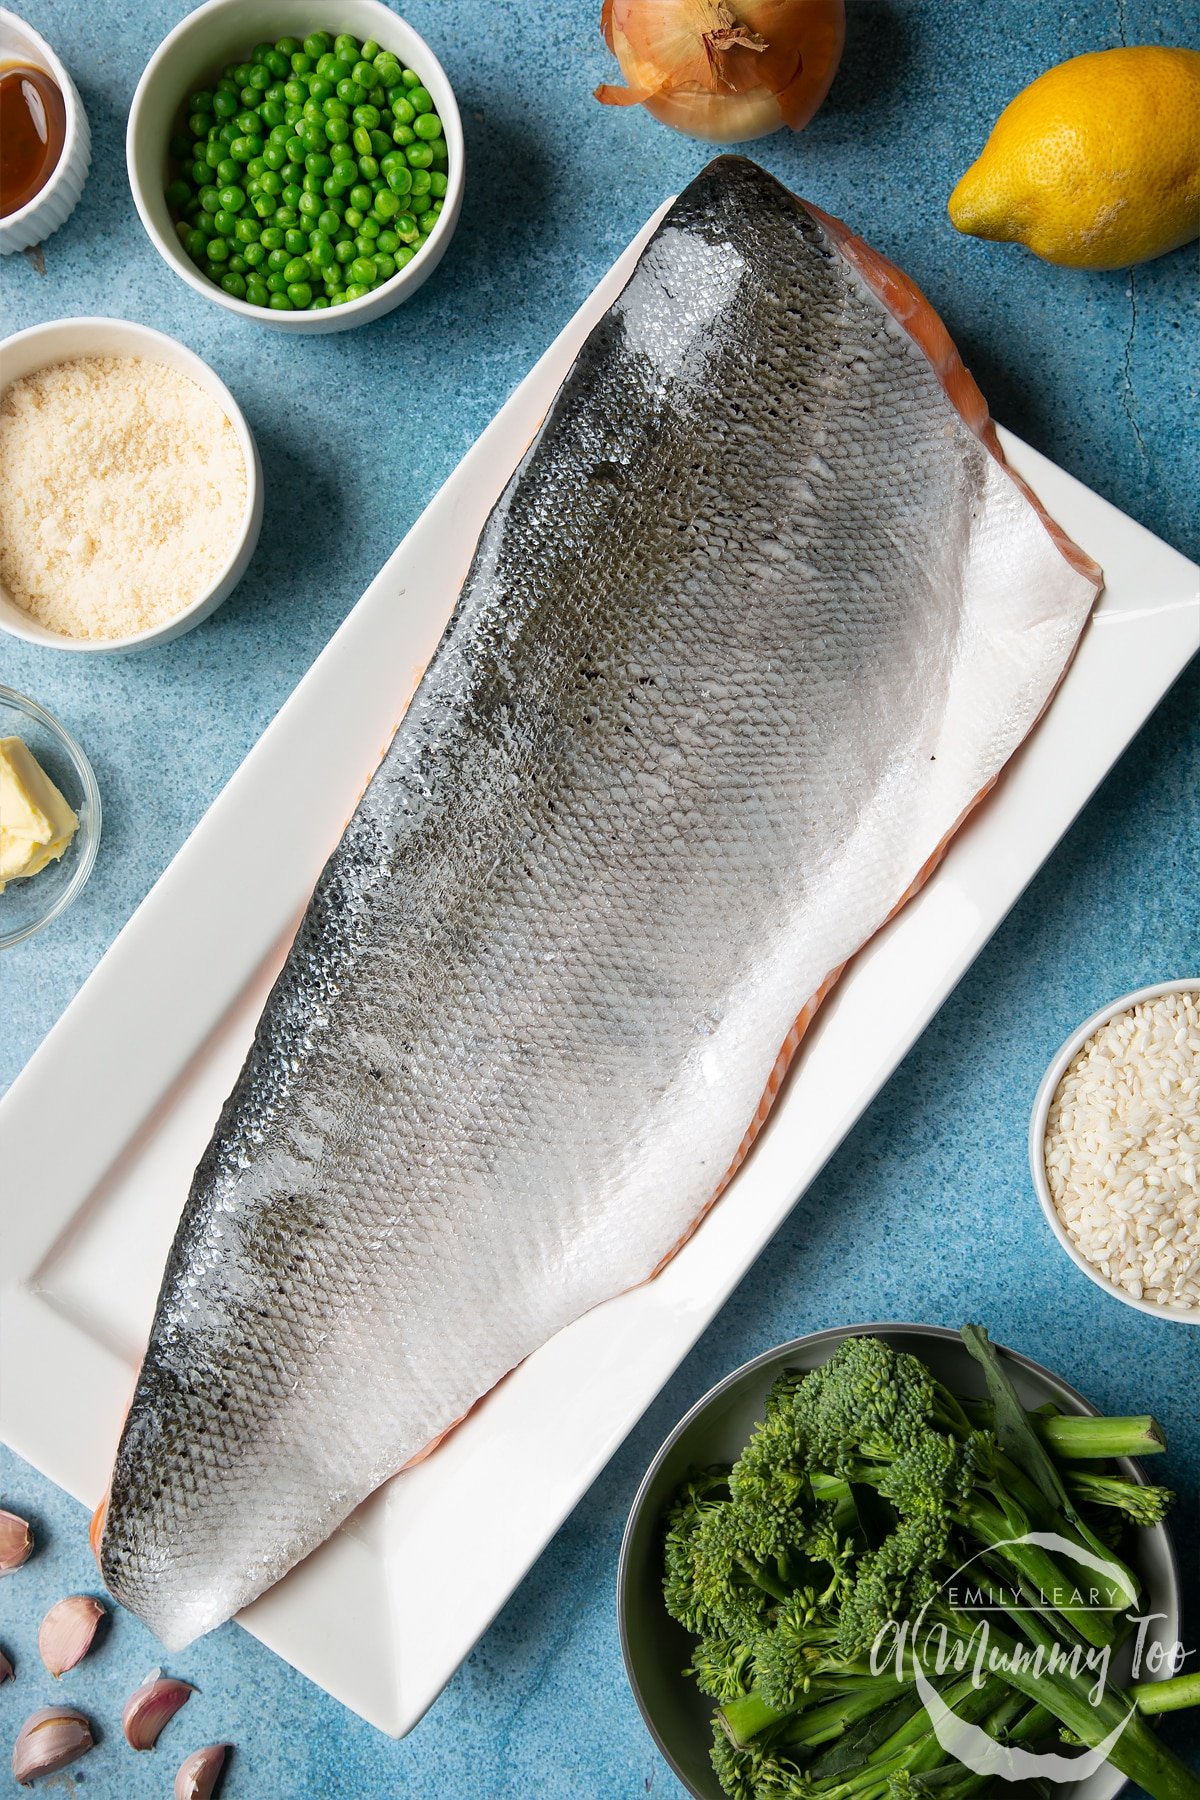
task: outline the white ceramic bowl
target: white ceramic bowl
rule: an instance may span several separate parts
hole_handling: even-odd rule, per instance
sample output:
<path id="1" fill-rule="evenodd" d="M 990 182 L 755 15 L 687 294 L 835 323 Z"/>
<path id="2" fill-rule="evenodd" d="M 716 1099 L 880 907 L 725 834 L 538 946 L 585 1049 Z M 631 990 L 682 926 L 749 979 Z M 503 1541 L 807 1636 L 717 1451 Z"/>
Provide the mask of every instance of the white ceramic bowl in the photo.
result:
<path id="1" fill-rule="evenodd" d="M 66 221 L 77 204 L 89 170 L 91 149 L 89 124 L 78 93 L 69 74 L 54 50 L 36 31 L 11 11 L 0 7 L 0 66 L 25 62 L 48 73 L 62 92 L 65 108 L 65 138 L 59 161 L 45 185 L 22 207 L 0 221 L 0 254 L 9 254 L 42 243 Z"/>
<path id="2" fill-rule="evenodd" d="M 215 582 L 166 622 L 116 639 L 70 638 L 47 629 L 16 604 L 0 584 L 0 628 L 29 642 L 59 650 L 94 653 L 114 652 L 160 644 L 177 637 L 205 619 L 228 597 L 246 570 L 257 543 L 263 515 L 263 482 L 257 447 L 242 412 L 225 384 L 200 357 L 170 336 L 134 322 L 100 317 L 84 317 L 57 321 L 23 330 L 0 343 L 0 366 L 5 387 L 40 368 L 72 358 L 93 355 L 132 356 L 162 364 L 189 377 L 216 401 L 231 422 L 242 452 L 246 471 L 246 496 L 239 534 Z"/>
<path id="3" fill-rule="evenodd" d="M 1091 1015 L 1063 1044 L 1046 1071 L 1034 1100 L 1029 1136 L 1029 1159 L 1035 1190 L 1052 1233 L 1075 1265 L 1108 1295 L 1152 1317 L 1200 1326 L 1200 1308 L 1186 1308 L 1137 1299 L 1109 1280 L 1083 1256 L 1069 1236 L 1053 1202 L 1045 1169 L 1044 1146 L 1048 1114 L 1056 1091 L 1071 1061 L 1090 1037 L 1114 1017 L 1142 1002 L 1182 991 L 1200 991 L 1200 976 L 1160 983 L 1129 993 Z"/>
<path id="4" fill-rule="evenodd" d="M 134 199 L 145 229 L 164 260 L 198 295 L 255 324 L 292 333 L 317 334 L 341 331 L 380 317 L 411 296 L 436 269 L 453 235 L 461 209 L 465 166 L 461 119 L 451 86 L 436 57 L 419 35 L 380 0 L 206 0 L 168 35 L 151 58 L 136 89 L 129 116 L 126 145 L 128 171 Z M 448 150 L 448 185 L 439 222 L 416 258 L 376 290 L 342 305 L 314 311 L 274 311 L 231 296 L 197 269 L 179 242 L 166 199 L 169 137 L 187 94 L 212 82 L 225 64 L 246 54 L 258 42 L 319 31 L 348 32 L 362 40 L 373 39 L 419 73 L 441 119 Z"/>

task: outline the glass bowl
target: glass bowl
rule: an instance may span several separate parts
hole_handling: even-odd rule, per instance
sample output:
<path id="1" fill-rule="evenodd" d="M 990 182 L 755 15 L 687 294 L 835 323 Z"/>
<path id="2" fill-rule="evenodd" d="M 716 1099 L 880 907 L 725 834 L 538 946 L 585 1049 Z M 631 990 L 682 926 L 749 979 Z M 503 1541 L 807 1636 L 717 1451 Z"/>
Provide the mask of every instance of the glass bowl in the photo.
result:
<path id="1" fill-rule="evenodd" d="M 0 684 L 0 737 L 19 736 L 78 816 L 79 825 L 64 855 L 32 877 L 10 879 L 0 895 L 0 949 L 11 947 L 34 934 L 64 912 L 86 884 L 96 858 L 101 832 L 101 800 L 94 773 L 84 752 L 72 735 L 44 708 L 35 701 Z"/>

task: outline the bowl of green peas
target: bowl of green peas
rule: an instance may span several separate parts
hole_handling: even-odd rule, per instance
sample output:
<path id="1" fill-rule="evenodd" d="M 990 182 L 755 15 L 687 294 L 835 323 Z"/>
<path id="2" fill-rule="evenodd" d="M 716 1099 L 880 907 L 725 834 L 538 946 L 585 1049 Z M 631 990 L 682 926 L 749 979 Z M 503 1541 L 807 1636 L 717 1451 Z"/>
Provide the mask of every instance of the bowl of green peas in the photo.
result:
<path id="1" fill-rule="evenodd" d="M 294 333 L 338 331 L 377 318 L 409 297 L 436 268 L 453 234 L 461 206 L 464 177 L 463 129 L 452 89 L 436 57 L 415 31 L 378 0 L 208 0 L 171 31 L 147 64 L 130 107 L 126 149 L 131 189 L 146 232 L 164 260 L 198 294 L 253 322 Z"/>

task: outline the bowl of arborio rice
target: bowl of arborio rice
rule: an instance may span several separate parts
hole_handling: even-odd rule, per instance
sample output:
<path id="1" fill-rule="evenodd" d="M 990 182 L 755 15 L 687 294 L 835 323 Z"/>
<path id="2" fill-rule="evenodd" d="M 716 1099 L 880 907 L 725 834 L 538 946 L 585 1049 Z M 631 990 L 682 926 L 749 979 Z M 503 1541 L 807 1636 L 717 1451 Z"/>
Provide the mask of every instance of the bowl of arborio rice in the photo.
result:
<path id="1" fill-rule="evenodd" d="M 1051 1231 L 1077 1266 L 1110 1295 L 1152 1316 L 1200 1325 L 1200 975 L 1141 989 L 1096 1012 L 1067 1039 L 1049 1066 L 1034 1102 L 1029 1147 L 1032 1178 Z"/>

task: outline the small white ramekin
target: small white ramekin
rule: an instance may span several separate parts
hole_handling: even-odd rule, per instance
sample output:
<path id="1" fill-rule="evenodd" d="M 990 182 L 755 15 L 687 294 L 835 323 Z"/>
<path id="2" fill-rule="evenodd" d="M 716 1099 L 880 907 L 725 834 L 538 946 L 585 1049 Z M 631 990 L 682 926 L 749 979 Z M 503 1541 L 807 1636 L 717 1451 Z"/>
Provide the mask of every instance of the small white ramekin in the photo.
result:
<path id="1" fill-rule="evenodd" d="M 453 234 L 461 209 L 465 169 L 461 118 L 450 83 L 433 53 L 417 32 L 378 0 L 260 0 L 206 0 L 164 38 L 139 80 L 129 114 L 126 144 L 128 174 L 136 206 L 150 240 L 168 265 L 200 296 L 255 324 L 295 334 L 327 334 L 375 320 L 409 298 L 437 268 Z M 441 120 L 448 150 L 447 190 L 438 223 L 414 260 L 374 291 L 335 307 L 287 312 L 258 306 L 230 295 L 196 268 L 178 239 L 165 196 L 170 133 L 189 93 L 212 83 L 226 63 L 248 53 L 256 43 L 320 30 L 333 30 L 376 41 L 420 74 Z"/>
<path id="2" fill-rule="evenodd" d="M 1195 1326 L 1200 1324 L 1200 1308 L 1186 1308 L 1137 1299 L 1113 1282 L 1083 1256 L 1070 1237 L 1054 1205 L 1045 1169 L 1044 1146 L 1048 1114 L 1054 1097 L 1070 1063 L 1089 1038 L 1112 1019 L 1140 1003 L 1174 993 L 1200 990 L 1200 976 L 1160 983 L 1129 993 L 1094 1013 L 1064 1042 L 1049 1066 L 1037 1090 L 1032 1111 L 1029 1138 L 1029 1159 L 1034 1186 L 1046 1220 L 1058 1243 L 1080 1270 L 1108 1295 L 1148 1315 Z"/>
<path id="3" fill-rule="evenodd" d="M 43 188 L 22 207 L 0 221 L 0 255 L 25 250 L 44 241 L 64 224 L 78 202 L 90 167 L 91 145 L 88 119 L 72 79 L 56 53 L 42 37 L 14 13 L 0 7 L 0 66 L 26 62 L 47 72 L 62 91 L 65 108 L 65 140 L 58 163 Z"/>
<path id="4" fill-rule="evenodd" d="M 207 363 L 172 337 L 138 323 L 101 317 L 82 317 L 56 321 L 24 330 L 0 343 L 0 367 L 5 387 L 38 369 L 73 358 L 96 355 L 137 357 L 172 368 L 187 376 L 214 399 L 229 419 L 242 452 L 246 473 L 246 497 L 238 535 L 215 581 L 178 613 L 161 624 L 118 638 L 73 638 L 50 631 L 17 606 L 0 585 L 0 630 L 44 647 L 73 652 L 110 653 L 165 643 L 189 630 L 211 614 L 229 596 L 245 572 L 257 543 L 263 515 L 263 486 L 261 466 L 254 438 L 234 396 Z"/>

